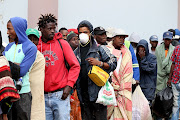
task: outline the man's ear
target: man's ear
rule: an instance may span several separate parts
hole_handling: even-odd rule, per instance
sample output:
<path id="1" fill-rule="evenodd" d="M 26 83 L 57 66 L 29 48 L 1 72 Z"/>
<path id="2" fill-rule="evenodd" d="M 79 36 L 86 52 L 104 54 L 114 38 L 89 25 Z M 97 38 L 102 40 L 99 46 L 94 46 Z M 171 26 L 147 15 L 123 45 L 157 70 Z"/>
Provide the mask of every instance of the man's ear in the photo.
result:
<path id="1" fill-rule="evenodd" d="M 37 29 L 42 32 L 43 30 L 43 28 L 41 27 Z"/>
<path id="2" fill-rule="evenodd" d="M 150 44 L 152 44 L 152 41 L 150 41 Z"/>

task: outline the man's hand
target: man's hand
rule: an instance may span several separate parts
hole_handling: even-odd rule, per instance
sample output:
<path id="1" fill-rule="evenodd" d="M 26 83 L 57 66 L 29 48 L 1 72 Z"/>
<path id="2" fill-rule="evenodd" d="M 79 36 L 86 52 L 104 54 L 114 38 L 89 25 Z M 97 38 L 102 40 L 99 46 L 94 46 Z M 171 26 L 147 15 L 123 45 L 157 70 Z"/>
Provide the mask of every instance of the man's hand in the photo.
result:
<path id="1" fill-rule="evenodd" d="M 13 62 L 15 63 L 13 64 L 20 65 L 20 63 Z"/>
<path id="2" fill-rule="evenodd" d="M 63 90 L 63 94 L 61 98 L 63 100 L 65 100 L 68 96 L 69 95 L 72 88 L 70 86 L 66 86 Z"/>
<path id="3" fill-rule="evenodd" d="M 86 61 L 88 61 L 90 65 L 100 65 L 101 63 L 102 62 L 94 58 L 90 57 L 91 58 L 87 58 Z"/>
<path id="4" fill-rule="evenodd" d="M 2 114 L 3 118 L 3 120 L 8 120 L 7 114 Z"/>
<path id="5" fill-rule="evenodd" d="M 138 80 L 134 80 L 136 81 L 136 86 L 138 86 L 140 82 Z"/>
<path id="6" fill-rule="evenodd" d="M 145 51 L 139 51 L 138 53 L 140 58 L 142 59 L 145 55 Z"/>
<path id="7" fill-rule="evenodd" d="M 168 79 L 167 84 L 170 88 L 171 86 L 171 79 Z"/>

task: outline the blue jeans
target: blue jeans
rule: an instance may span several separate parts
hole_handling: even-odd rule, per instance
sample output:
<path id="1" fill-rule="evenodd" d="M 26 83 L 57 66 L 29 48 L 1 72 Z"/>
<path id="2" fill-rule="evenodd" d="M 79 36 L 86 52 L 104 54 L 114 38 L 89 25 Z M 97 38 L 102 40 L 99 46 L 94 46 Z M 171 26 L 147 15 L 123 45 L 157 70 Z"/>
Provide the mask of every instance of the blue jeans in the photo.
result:
<path id="1" fill-rule="evenodd" d="M 60 91 L 52 93 L 44 94 L 45 98 L 45 108 L 46 116 L 46 120 L 70 120 L 70 95 L 64 100 L 61 99 L 63 93 L 63 89 L 62 91 Z"/>
<path id="2" fill-rule="evenodd" d="M 171 83 L 172 85 L 172 89 L 174 98 L 172 99 L 174 99 L 173 106 L 173 111 L 171 120 L 178 120 L 179 116 L 180 101 L 180 83 L 178 82 L 177 84 Z"/>

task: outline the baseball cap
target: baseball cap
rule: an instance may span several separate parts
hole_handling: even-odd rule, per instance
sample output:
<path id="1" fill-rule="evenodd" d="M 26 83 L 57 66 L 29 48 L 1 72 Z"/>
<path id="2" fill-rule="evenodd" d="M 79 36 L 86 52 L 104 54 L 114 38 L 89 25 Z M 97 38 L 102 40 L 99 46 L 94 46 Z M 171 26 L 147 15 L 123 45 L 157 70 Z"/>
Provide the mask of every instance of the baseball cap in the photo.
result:
<path id="1" fill-rule="evenodd" d="M 69 34 L 71 32 L 75 32 L 73 33 L 78 34 L 78 30 L 73 28 L 72 29 L 68 29 Z"/>
<path id="2" fill-rule="evenodd" d="M 108 38 L 112 38 L 113 36 L 114 28 L 108 28 L 107 27 L 106 32 Z"/>
<path id="3" fill-rule="evenodd" d="M 105 30 L 103 27 L 96 27 L 93 32 L 94 32 L 94 35 L 100 35 L 107 32 Z"/>
<path id="4" fill-rule="evenodd" d="M 164 32 L 163 37 L 163 39 L 168 39 L 172 40 L 173 36 L 173 33 L 168 31 L 166 32 Z"/>
<path id="5" fill-rule="evenodd" d="M 129 40 L 130 42 L 139 43 L 139 42 L 141 39 L 139 35 L 135 32 L 134 32 L 130 35 Z"/>
<path id="6" fill-rule="evenodd" d="M 179 35 L 180 37 L 180 33 L 179 29 L 175 29 L 175 35 Z"/>
<path id="7" fill-rule="evenodd" d="M 151 41 L 158 41 L 158 39 L 157 35 L 153 35 L 148 39 Z"/>
<path id="8" fill-rule="evenodd" d="M 30 28 L 26 30 L 26 34 L 27 36 L 32 35 L 34 35 L 38 37 L 39 38 L 40 37 L 39 34 L 38 30 Z"/>
<path id="9" fill-rule="evenodd" d="M 113 34 L 113 38 L 114 37 L 118 35 L 120 36 L 124 36 L 128 37 L 128 33 L 127 35 L 124 30 L 120 29 L 115 29 Z"/>
<path id="10" fill-rule="evenodd" d="M 175 35 L 174 37 L 173 35 L 173 39 L 179 39 L 180 37 L 179 35 Z"/>

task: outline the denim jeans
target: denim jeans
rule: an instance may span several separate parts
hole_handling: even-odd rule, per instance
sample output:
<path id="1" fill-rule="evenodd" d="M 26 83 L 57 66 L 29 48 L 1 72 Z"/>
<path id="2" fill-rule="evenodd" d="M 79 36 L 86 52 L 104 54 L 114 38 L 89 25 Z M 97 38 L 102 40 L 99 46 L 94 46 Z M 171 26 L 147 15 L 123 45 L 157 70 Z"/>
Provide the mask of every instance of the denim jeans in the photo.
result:
<path id="1" fill-rule="evenodd" d="M 173 106 L 173 111 L 171 120 L 178 120 L 179 116 L 180 101 L 180 83 L 178 82 L 177 84 L 171 83 L 172 85 L 173 94 L 174 98 L 172 99 L 174 99 Z"/>
<path id="2" fill-rule="evenodd" d="M 60 91 L 52 93 L 44 94 L 45 100 L 45 108 L 46 116 L 46 120 L 70 120 L 70 95 L 64 100 L 61 99 L 63 93 L 63 89 L 62 91 Z"/>

